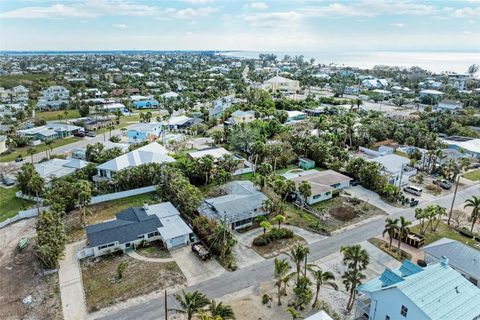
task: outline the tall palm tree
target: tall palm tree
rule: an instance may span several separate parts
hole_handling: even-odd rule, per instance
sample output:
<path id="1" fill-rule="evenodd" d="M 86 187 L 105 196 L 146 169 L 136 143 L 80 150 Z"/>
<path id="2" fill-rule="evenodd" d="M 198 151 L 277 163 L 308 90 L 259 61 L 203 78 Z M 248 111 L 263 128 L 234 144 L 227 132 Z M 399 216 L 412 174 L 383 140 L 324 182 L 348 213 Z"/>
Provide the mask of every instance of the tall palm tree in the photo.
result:
<path id="1" fill-rule="evenodd" d="M 406 220 L 406 218 L 402 216 L 400 218 L 399 232 L 398 245 L 398 250 L 400 250 L 402 239 L 408 237 L 408 236 L 410 233 L 410 225 L 413 223 L 410 221 Z"/>
<path id="2" fill-rule="evenodd" d="M 212 300 L 210 304 L 209 309 L 211 315 L 215 320 L 217 317 L 221 320 L 234 320 L 235 316 L 232 307 L 228 305 L 225 305 L 221 302 L 217 304 L 215 300 Z"/>
<path id="3" fill-rule="evenodd" d="M 343 283 L 348 291 L 349 291 L 349 299 L 347 305 L 347 310 L 350 311 L 353 307 L 355 301 L 356 291 L 357 286 L 360 285 L 362 280 L 366 278 L 367 277 L 358 270 L 356 270 L 352 269 L 345 272 L 342 277 L 343 279 Z"/>
<path id="4" fill-rule="evenodd" d="M 344 254 L 343 262 L 349 269 L 358 270 L 365 270 L 369 262 L 369 257 L 367 251 L 360 246 L 362 245 L 353 245 L 349 246 L 345 246 L 341 247 L 340 252 Z"/>
<path id="5" fill-rule="evenodd" d="M 187 315 L 187 320 L 192 320 L 193 316 L 201 310 L 210 304 L 210 300 L 202 293 L 198 291 L 192 292 L 186 292 L 182 289 L 182 295 L 178 294 L 175 294 L 175 298 L 180 305 L 181 309 L 170 309 L 173 311 L 179 312 Z"/>
<path id="6" fill-rule="evenodd" d="M 36 151 L 35 148 L 29 148 L 28 147 L 27 152 L 31 157 L 31 161 L 32 165 L 34 163 L 33 156 L 34 155 Z"/>
<path id="7" fill-rule="evenodd" d="M 40 214 L 40 201 L 39 196 L 40 194 L 43 190 L 45 183 L 44 179 L 39 175 L 37 174 L 33 174 L 28 183 L 28 189 L 34 193 L 36 197 L 36 205 L 38 214 Z"/>
<path id="8" fill-rule="evenodd" d="M 306 181 L 302 181 L 298 188 L 299 193 L 302 199 L 302 210 L 303 210 L 308 197 L 310 197 L 312 193 L 310 183 Z"/>
<path id="9" fill-rule="evenodd" d="M 290 313 L 290 315 L 292 318 L 292 320 L 300 319 L 301 317 L 300 318 L 300 313 L 292 307 L 289 307 L 285 309 L 286 311 Z"/>
<path id="10" fill-rule="evenodd" d="M 480 197 L 474 196 L 471 197 L 473 198 L 465 200 L 465 204 L 464 208 L 471 207 L 473 208 L 471 216 L 471 219 L 472 223 L 470 231 L 473 232 L 473 229 L 476 222 L 479 217 L 480 219 Z"/>
<path id="11" fill-rule="evenodd" d="M 389 248 L 391 248 L 392 242 L 395 232 L 398 232 L 399 230 L 398 224 L 399 220 L 400 219 L 395 219 L 387 218 L 385 222 L 385 225 L 382 236 L 386 236 L 385 235 L 387 232 L 389 236 Z"/>
<path id="12" fill-rule="evenodd" d="M 296 268 L 297 282 L 298 282 L 300 277 L 302 264 L 306 259 L 309 252 L 308 248 L 302 245 L 298 245 L 290 250 L 290 252 L 285 252 L 285 253 L 290 259 L 294 264 Z"/>
<path id="13" fill-rule="evenodd" d="M 313 308 L 317 307 L 318 298 L 319 294 L 320 288 L 325 285 L 329 286 L 336 290 L 338 290 L 338 286 L 334 280 L 335 280 L 333 273 L 326 271 L 325 272 L 320 269 L 314 269 L 310 271 L 313 277 L 313 279 L 315 283 L 316 288 L 316 292 L 314 300 L 312 307 Z"/>
<path id="14" fill-rule="evenodd" d="M 281 305 L 282 288 L 282 284 L 288 282 L 290 275 L 291 266 L 290 265 L 287 261 L 286 259 L 281 259 L 275 258 L 274 261 L 274 276 L 276 281 L 275 283 L 277 287 L 278 306 L 279 305 Z"/>
<path id="15" fill-rule="evenodd" d="M 51 154 L 51 151 L 53 151 L 53 140 L 51 139 L 49 139 L 45 141 L 46 149 L 46 153 L 48 149 L 49 151 L 48 155 L 47 153 L 47 158 L 50 158 Z"/>

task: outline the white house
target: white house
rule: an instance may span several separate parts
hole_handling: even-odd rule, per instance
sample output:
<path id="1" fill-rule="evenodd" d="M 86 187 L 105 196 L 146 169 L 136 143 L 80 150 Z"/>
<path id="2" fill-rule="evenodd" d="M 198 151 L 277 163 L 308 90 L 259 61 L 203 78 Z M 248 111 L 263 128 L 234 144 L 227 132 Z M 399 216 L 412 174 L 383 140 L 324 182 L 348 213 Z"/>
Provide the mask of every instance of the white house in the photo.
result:
<path id="1" fill-rule="evenodd" d="M 480 288 L 480 251 L 464 244 L 458 241 L 447 238 L 443 238 L 424 247 L 424 260 L 428 265 L 437 263 L 441 261 L 443 256 L 448 257 L 450 266 L 473 284 Z"/>
<path id="2" fill-rule="evenodd" d="M 301 183 L 305 181 L 309 183 L 311 187 L 311 195 L 306 199 L 306 203 L 310 205 L 326 200 L 331 199 L 334 191 L 339 191 L 350 186 L 351 178 L 335 171 L 331 170 L 318 171 L 318 170 L 313 169 L 299 172 L 290 172 L 283 175 L 286 179 L 294 181 L 297 188 L 297 197 L 301 198 L 298 188 Z"/>
<path id="3" fill-rule="evenodd" d="M 437 110 L 444 110 L 455 111 L 459 110 L 463 108 L 463 104 L 460 101 L 456 100 L 447 99 L 443 99 L 438 103 Z"/>
<path id="4" fill-rule="evenodd" d="M 421 90 L 419 93 L 419 97 L 422 98 L 426 97 L 430 97 L 437 100 L 438 101 L 437 99 L 440 99 L 443 95 L 444 93 L 440 91 L 431 89 L 424 89 L 426 90 Z"/>
<path id="5" fill-rule="evenodd" d="M 386 268 L 382 275 L 356 287 L 357 293 L 355 319 L 386 320 L 441 320 L 478 319 L 480 314 L 480 289 L 475 286 L 467 280 L 459 273 L 449 266 L 448 258 L 444 257 L 441 262 L 422 268 L 407 260 L 404 261 L 400 268 L 391 270 Z"/>
<path id="6" fill-rule="evenodd" d="M 374 78 L 376 79 L 366 79 L 362 81 L 362 85 L 367 88 L 370 89 L 384 88 L 388 86 L 388 81 L 385 79 L 378 79 Z"/>
<path id="7" fill-rule="evenodd" d="M 37 105 L 40 110 L 49 109 L 58 109 L 63 106 L 67 106 L 69 103 L 69 91 L 65 87 L 61 86 L 52 86 L 42 92 L 42 95 L 39 100 Z"/>
<path id="8" fill-rule="evenodd" d="M 149 206 L 146 204 L 142 207 L 130 207 L 116 214 L 116 219 L 93 225 L 86 226 L 87 244 L 85 251 L 87 256 L 100 256 L 111 252 L 131 249 L 139 245 L 144 241 L 148 242 L 160 240 L 168 250 L 186 245 L 195 240 L 193 232 L 187 224 L 182 219 L 177 209 L 170 202 L 166 202 Z"/>
<path id="9" fill-rule="evenodd" d="M 410 159 L 394 154 L 386 154 L 371 159 L 367 159 L 367 161 L 379 163 L 382 166 L 382 170 L 388 180 L 388 182 L 394 185 L 401 186 L 408 183 L 408 177 L 416 175 L 417 169 L 410 167 Z"/>
<path id="10" fill-rule="evenodd" d="M 34 167 L 38 174 L 47 182 L 48 182 L 54 178 L 58 178 L 66 176 L 71 174 L 78 170 L 83 168 L 89 164 L 88 162 L 82 160 L 76 159 L 54 159 L 56 158 L 35 164 L 34 163 Z"/>
<path id="11" fill-rule="evenodd" d="M 97 175 L 93 177 L 93 181 L 109 180 L 113 178 L 116 172 L 121 170 L 138 166 L 143 164 L 154 163 L 160 163 L 173 162 L 176 160 L 169 156 L 165 147 L 156 142 L 153 142 L 147 145 L 120 156 L 107 162 L 97 166 Z"/>
<path id="12" fill-rule="evenodd" d="M 154 141 L 158 139 L 162 132 L 162 123 L 150 122 L 152 123 L 140 123 L 132 125 L 128 127 L 127 135 L 130 142 Z"/>
<path id="13" fill-rule="evenodd" d="M 294 92 L 300 90 L 300 83 L 298 80 L 294 80 L 279 76 L 276 76 L 272 78 L 267 80 L 263 83 L 263 87 L 265 90 L 269 90 L 273 92 L 279 91 Z"/>

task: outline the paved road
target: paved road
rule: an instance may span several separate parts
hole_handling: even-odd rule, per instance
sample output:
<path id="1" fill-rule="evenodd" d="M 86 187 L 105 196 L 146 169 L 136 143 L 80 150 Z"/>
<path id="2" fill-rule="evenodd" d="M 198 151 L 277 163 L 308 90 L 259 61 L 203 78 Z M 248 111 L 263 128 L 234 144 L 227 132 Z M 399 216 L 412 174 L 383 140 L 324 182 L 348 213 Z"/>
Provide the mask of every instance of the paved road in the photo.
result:
<path id="1" fill-rule="evenodd" d="M 198 290 L 204 293 L 211 299 L 218 298 L 223 296 L 252 286 L 256 286 L 262 282 L 271 280 L 273 276 L 273 259 L 269 259 L 238 270 L 236 272 L 226 273 L 222 275 L 186 288 L 186 291 L 193 291 Z M 347 231 L 310 244 L 310 249 L 311 253 L 309 258 L 312 262 L 333 253 L 338 252 L 341 246 L 358 243 L 377 235 L 383 230 L 384 223 L 383 219 L 374 220 L 369 223 Z M 158 298 L 132 306 L 122 310 L 111 312 L 107 315 L 101 313 L 89 315 L 89 318 L 96 319 L 110 319 L 114 320 L 131 319 L 160 319 L 163 315 L 163 309 L 164 307 L 163 298 Z M 473 195 L 480 195 L 480 185 L 476 185 L 457 192 L 456 204 L 460 204 Z M 419 207 L 424 207 L 430 204 L 437 204 L 449 208 L 454 195 L 450 194 L 427 202 L 422 203 Z M 414 219 L 414 208 L 407 208 L 396 212 L 391 215 L 394 217 L 404 216 L 410 220 Z M 174 302 L 170 296 L 169 307 L 172 307 Z"/>

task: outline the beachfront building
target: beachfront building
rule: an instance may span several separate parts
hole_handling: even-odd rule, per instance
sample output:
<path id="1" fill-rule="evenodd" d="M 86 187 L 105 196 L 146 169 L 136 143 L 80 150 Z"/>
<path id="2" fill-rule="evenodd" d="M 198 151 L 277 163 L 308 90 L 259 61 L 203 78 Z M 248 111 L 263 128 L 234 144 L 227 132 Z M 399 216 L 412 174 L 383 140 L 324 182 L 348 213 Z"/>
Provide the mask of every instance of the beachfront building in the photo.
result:
<path id="1" fill-rule="evenodd" d="M 279 76 L 276 76 L 272 78 L 267 80 L 263 83 L 263 88 L 266 90 L 274 92 L 279 91 L 292 92 L 296 92 L 300 90 L 300 83 L 298 80 L 294 80 Z"/>

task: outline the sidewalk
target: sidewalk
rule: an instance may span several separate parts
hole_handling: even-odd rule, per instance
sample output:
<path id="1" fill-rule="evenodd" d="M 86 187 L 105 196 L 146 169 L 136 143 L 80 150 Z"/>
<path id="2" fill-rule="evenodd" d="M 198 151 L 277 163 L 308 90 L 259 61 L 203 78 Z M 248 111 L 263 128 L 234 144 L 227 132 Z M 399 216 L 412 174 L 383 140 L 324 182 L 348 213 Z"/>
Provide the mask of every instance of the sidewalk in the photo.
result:
<path id="1" fill-rule="evenodd" d="M 63 314 L 65 320 L 82 320 L 86 318 L 87 313 L 85 305 L 84 293 L 82 283 L 81 272 L 79 262 L 76 255 L 78 249 L 84 246 L 84 241 L 86 240 L 67 245 L 66 247 L 64 259 L 60 262 L 59 275 L 59 283 L 61 294 Z"/>

